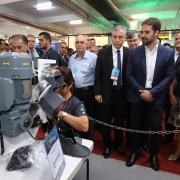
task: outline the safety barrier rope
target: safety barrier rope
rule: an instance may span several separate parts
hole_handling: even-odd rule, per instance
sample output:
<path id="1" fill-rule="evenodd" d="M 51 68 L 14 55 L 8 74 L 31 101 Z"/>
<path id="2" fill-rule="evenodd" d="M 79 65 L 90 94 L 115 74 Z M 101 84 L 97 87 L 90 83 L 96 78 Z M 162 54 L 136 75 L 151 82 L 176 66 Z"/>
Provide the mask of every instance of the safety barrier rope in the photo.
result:
<path id="1" fill-rule="evenodd" d="M 180 130 L 166 131 L 147 131 L 137 130 L 124 128 L 120 127 L 110 124 L 100 121 L 89 116 L 87 117 L 92 120 L 93 120 L 97 123 L 105 126 L 113 128 L 124 131 L 136 133 L 149 134 L 167 134 L 176 133 L 174 134 L 180 133 Z"/>

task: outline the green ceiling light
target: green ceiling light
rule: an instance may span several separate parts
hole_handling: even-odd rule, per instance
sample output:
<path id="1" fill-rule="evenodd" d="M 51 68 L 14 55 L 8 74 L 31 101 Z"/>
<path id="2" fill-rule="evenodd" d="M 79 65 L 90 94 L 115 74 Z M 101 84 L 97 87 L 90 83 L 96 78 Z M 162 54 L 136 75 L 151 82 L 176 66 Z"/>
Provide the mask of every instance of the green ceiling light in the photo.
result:
<path id="1" fill-rule="evenodd" d="M 131 16 L 133 20 L 134 19 L 142 19 L 150 17 L 149 16 L 147 13 L 145 14 L 135 14 Z"/>
<path id="2" fill-rule="evenodd" d="M 128 8 L 132 8 L 143 7 L 150 6 L 161 5 L 166 4 L 179 3 L 179 0 L 152 0 L 150 1 L 138 0 L 138 2 L 133 2 L 129 1 L 127 2 L 123 2 L 121 3 L 122 7 Z"/>
<path id="3" fill-rule="evenodd" d="M 90 23 L 91 25 L 97 28 L 101 27 L 103 28 L 106 27 L 102 24 L 100 24 L 96 23 L 98 24 L 91 22 Z"/>

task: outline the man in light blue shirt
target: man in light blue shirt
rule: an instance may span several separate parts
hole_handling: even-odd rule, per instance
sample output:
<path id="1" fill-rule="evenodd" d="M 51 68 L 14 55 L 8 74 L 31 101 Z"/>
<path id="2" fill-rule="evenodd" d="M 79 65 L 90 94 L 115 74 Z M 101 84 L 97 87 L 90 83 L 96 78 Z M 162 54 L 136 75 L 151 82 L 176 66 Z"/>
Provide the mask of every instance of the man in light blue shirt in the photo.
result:
<path id="1" fill-rule="evenodd" d="M 82 102 L 83 100 L 86 110 L 87 114 L 92 117 L 94 116 L 94 106 L 93 108 L 94 102 L 94 82 L 95 70 L 97 55 L 94 54 L 86 50 L 87 46 L 87 38 L 83 35 L 78 35 L 76 38 L 75 42 L 76 50 L 77 52 L 71 56 L 68 67 L 71 69 L 75 82 L 75 87 L 76 87 L 74 91 L 75 96 L 77 96 Z"/>

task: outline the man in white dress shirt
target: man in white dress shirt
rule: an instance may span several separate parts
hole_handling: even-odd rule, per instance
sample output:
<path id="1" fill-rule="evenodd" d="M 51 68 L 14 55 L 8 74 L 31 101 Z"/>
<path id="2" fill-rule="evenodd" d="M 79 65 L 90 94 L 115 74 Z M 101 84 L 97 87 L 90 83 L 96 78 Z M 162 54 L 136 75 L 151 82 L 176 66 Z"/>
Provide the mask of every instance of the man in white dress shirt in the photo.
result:
<path id="1" fill-rule="evenodd" d="M 126 36 L 126 28 L 122 26 L 118 25 L 112 29 L 112 45 L 100 50 L 98 54 L 95 73 L 95 81 L 94 85 L 95 89 L 95 97 L 96 101 L 100 104 L 101 114 L 101 118 L 100 118 L 102 122 L 110 124 L 111 120 L 112 112 L 115 119 L 115 125 L 119 127 L 123 127 L 124 125 L 126 106 L 127 84 L 125 76 L 126 67 L 129 50 L 128 48 L 123 46 Z M 127 155 L 121 144 L 122 144 L 123 140 L 123 131 L 115 129 L 115 137 L 113 143 L 111 136 L 109 127 L 103 125 L 101 127 L 101 131 L 103 139 L 104 148 L 103 151 L 103 155 L 105 159 L 109 157 L 111 150 L 112 144 L 119 154 L 125 156 Z"/>
<path id="2" fill-rule="evenodd" d="M 174 76 L 174 54 L 173 50 L 162 45 L 157 43 L 157 38 L 160 32 L 161 26 L 160 21 L 156 18 L 149 18 L 142 22 L 141 26 L 141 37 L 143 45 L 131 50 L 128 59 L 126 71 L 126 78 L 129 85 L 128 90 L 127 100 L 131 103 L 131 128 L 135 130 L 140 130 L 143 121 L 146 120 L 151 131 L 157 132 L 162 130 L 162 122 L 165 103 L 166 103 L 168 87 L 172 83 Z M 161 143 L 161 134 L 155 133 L 157 134 L 151 134 L 150 141 L 150 164 L 152 168 L 156 171 L 158 171 L 160 167 L 158 157 L 159 148 Z M 126 162 L 127 167 L 133 166 L 136 161 L 139 157 L 140 153 L 140 133 L 131 133 L 131 147 L 132 153 L 128 158 Z M 144 118 L 146 112 L 147 119 Z"/>

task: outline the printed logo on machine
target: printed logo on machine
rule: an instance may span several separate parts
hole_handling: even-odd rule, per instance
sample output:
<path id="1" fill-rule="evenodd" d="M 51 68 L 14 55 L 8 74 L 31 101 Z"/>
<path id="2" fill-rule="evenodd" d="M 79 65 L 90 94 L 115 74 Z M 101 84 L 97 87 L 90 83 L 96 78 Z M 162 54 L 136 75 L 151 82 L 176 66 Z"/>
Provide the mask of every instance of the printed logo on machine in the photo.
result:
<path id="1" fill-rule="evenodd" d="M 23 66 L 29 66 L 29 63 L 27 62 L 25 62 L 24 61 Z"/>
<path id="2" fill-rule="evenodd" d="M 10 65 L 10 62 L 4 62 L 1 64 L 6 65 Z"/>

